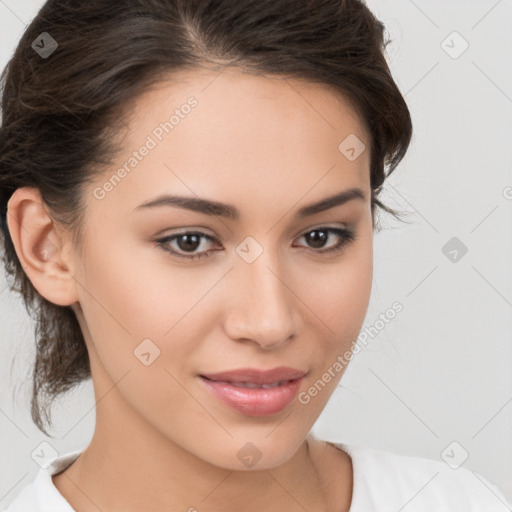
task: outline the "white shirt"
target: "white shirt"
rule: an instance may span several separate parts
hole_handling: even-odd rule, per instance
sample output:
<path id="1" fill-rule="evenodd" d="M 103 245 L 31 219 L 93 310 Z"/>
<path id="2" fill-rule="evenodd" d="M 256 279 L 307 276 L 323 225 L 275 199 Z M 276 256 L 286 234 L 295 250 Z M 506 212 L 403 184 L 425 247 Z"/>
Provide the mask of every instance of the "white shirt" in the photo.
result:
<path id="1" fill-rule="evenodd" d="M 350 512 L 512 512 L 512 506 L 506 499 L 498 487 L 477 473 L 463 467 L 453 469 L 443 461 L 402 455 L 357 445 L 349 445 L 342 443 L 330 443 L 345 451 L 351 456 L 353 468 L 353 492 Z M 75 512 L 53 484 L 51 476 L 64 470 L 81 454 L 81 450 L 65 454 L 57 458 L 48 466 L 39 470 L 33 482 L 24 487 L 4 512 Z"/>

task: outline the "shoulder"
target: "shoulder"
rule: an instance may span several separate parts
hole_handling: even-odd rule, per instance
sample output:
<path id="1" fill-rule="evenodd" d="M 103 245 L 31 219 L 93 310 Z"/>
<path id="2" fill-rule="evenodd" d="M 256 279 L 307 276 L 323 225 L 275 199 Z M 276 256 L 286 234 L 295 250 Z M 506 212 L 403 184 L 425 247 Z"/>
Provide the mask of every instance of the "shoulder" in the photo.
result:
<path id="1" fill-rule="evenodd" d="M 511 512 L 512 508 L 498 487 L 474 471 L 463 467 L 453 468 L 443 461 L 397 454 L 392 452 L 356 445 L 349 445 L 341 443 L 333 443 L 349 454 L 352 460 L 354 477 L 352 505 L 350 512 L 371 511 L 388 512 L 400 510 L 404 512 L 424 512 L 429 511 L 448 512 Z"/>
<path id="2" fill-rule="evenodd" d="M 67 468 L 80 454 L 83 450 L 78 450 L 63 455 L 53 460 L 47 467 L 39 469 L 33 481 L 22 489 L 6 509 L 1 512 L 74 512 L 71 507 L 54 485 L 51 477 Z"/>

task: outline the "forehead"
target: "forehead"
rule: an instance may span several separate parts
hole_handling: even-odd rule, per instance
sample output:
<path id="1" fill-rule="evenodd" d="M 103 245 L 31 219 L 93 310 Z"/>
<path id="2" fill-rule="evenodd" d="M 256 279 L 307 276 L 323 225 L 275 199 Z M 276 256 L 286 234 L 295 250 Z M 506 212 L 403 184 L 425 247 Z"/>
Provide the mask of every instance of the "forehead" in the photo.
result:
<path id="1" fill-rule="evenodd" d="M 133 209 L 142 197 L 169 191 L 220 198 L 226 196 L 233 203 L 233 191 L 240 197 L 249 197 L 271 203 L 286 193 L 296 200 L 308 193 L 306 204 L 320 196 L 351 187 L 369 188 L 370 134 L 347 98 L 328 86 L 287 77 L 261 76 L 229 69 L 221 72 L 208 70 L 173 73 L 137 98 L 126 113 L 127 130 L 123 135 L 122 149 L 114 165 L 102 177 L 103 181 L 123 166 L 128 172 L 109 194 L 111 202 L 116 200 Z M 355 144 L 357 158 L 347 158 L 346 148 Z M 149 148 L 142 157 L 132 155 L 144 147 Z"/>
<path id="2" fill-rule="evenodd" d="M 369 136 L 364 121 L 357 115 L 355 106 L 346 95 L 329 84 L 317 83 L 283 75 L 258 75 L 236 68 L 229 68 L 219 71 L 200 69 L 189 71 L 179 71 L 168 75 L 134 100 L 127 114 L 129 125 L 131 120 L 137 119 L 139 125 L 144 118 L 149 119 L 156 114 L 159 119 L 184 105 L 191 96 L 196 98 L 200 108 L 194 108 L 195 117 L 199 122 L 206 121 L 198 112 L 209 118 L 208 126 L 224 124 L 234 126 L 245 125 L 249 129 L 256 127 L 270 131 L 274 128 L 289 130 L 295 128 L 286 121 L 299 122 L 305 130 L 319 128 L 346 131 L 351 128 L 365 137 Z M 267 120 L 264 126 L 260 122 L 262 118 Z M 216 113 L 217 123 L 211 118 Z"/>

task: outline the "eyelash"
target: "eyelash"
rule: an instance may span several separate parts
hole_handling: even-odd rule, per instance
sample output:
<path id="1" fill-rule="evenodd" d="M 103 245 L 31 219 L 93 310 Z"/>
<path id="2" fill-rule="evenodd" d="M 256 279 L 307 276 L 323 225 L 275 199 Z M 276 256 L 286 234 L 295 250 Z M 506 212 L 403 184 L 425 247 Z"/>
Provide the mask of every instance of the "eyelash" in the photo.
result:
<path id="1" fill-rule="evenodd" d="M 215 238 L 204 233 L 193 231 L 188 231 L 155 240 L 157 246 L 166 252 L 181 259 L 192 260 L 198 260 L 204 257 L 209 257 L 209 251 L 205 251 L 197 254 L 186 256 L 166 247 L 168 243 L 180 237 L 187 235 L 196 235 L 211 241 L 218 242 Z M 329 249 L 323 250 L 313 250 L 313 252 L 324 254 L 332 255 L 340 253 L 348 245 L 355 240 L 355 233 L 350 230 L 342 228 L 324 228 L 320 227 L 304 233 L 301 237 L 317 231 L 322 231 L 330 234 L 332 233 L 342 238 L 342 240 L 335 246 Z"/>

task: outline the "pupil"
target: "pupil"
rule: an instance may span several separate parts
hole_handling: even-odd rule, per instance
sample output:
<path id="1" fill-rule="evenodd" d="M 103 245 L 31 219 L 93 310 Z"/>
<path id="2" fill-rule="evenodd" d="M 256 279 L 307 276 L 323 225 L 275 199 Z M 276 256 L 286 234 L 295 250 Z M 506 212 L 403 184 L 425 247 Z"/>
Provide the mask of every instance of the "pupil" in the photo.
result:
<path id="1" fill-rule="evenodd" d="M 198 247 L 199 243 L 199 237 L 195 234 L 186 234 L 178 238 L 178 244 L 180 248 L 181 249 L 187 251 L 185 250 L 190 250 L 192 251 Z M 184 240 L 186 240 L 185 244 L 184 244 L 180 242 Z M 187 240 L 189 244 L 187 247 Z M 191 239 L 195 240 L 191 242 Z"/>
<path id="2" fill-rule="evenodd" d="M 326 231 L 317 230 L 313 231 L 309 234 L 309 238 L 313 243 L 312 242 L 313 247 L 323 247 L 323 246 L 326 241 L 328 237 L 328 235 Z M 320 233 L 319 237 L 314 235 L 317 234 Z M 320 242 L 320 244 L 317 243 Z"/>

